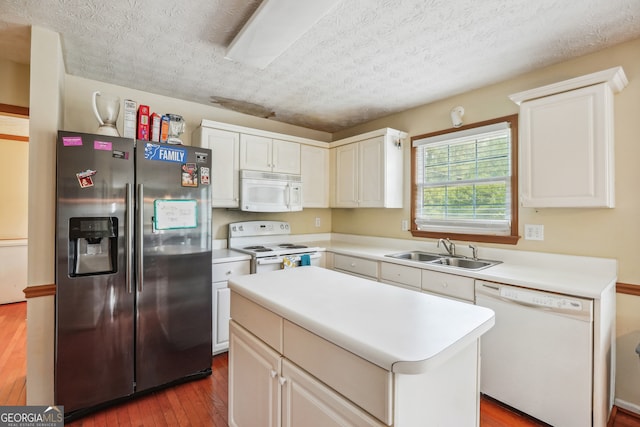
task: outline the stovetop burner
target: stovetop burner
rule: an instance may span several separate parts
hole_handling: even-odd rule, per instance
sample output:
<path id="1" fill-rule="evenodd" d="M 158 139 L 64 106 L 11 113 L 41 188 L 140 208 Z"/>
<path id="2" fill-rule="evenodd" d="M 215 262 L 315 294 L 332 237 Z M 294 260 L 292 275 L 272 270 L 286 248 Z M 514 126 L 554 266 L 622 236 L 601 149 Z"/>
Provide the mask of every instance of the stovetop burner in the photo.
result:
<path id="1" fill-rule="evenodd" d="M 259 246 L 250 246 L 244 247 L 244 249 L 249 250 L 256 252 L 268 252 L 273 250 L 271 249 L 261 245 L 257 245 Z"/>
<path id="2" fill-rule="evenodd" d="M 299 242 L 294 238 L 290 238 L 291 231 L 290 226 L 287 222 L 279 221 L 247 221 L 229 224 L 228 248 L 251 254 L 254 259 L 264 258 L 269 259 L 283 256 L 303 254 L 311 254 L 317 252 L 318 248 L 308 246 Z"/>

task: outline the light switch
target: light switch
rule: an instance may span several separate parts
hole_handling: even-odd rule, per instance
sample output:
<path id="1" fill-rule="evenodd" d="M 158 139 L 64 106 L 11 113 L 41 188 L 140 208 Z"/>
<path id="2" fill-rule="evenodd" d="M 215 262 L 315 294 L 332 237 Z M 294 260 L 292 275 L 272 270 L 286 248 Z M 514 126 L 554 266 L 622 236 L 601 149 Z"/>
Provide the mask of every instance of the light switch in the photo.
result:
<path id="1" fill-rule="evenodd" d="M 537 240 L 541 241 L 544 240 L 544 226 L 539 224 L 524 224 L 524 238 L 527 240 Z"/>

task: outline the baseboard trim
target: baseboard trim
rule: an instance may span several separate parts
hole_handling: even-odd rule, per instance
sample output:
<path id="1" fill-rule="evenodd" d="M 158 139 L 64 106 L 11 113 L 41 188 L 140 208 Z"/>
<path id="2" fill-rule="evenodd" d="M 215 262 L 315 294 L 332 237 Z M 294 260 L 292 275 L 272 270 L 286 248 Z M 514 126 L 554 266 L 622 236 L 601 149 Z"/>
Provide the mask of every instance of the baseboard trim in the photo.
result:
<path id="1" fill-rule="evenodd" d="M 616 286 L 616 292 L 619 293 L 640 296 L 640 285 L 635 285 L 623 283 L 617 283 Z"/>
<path id="2" fill-rule="evenodd" d="M 623 400 L 618 398 L 616 398 L 614 402 L 615 405 L 614 408 L 624 412 L 629 415 L 632 416 L 640 421 L 640 406 Z"/>
<path id="3" fill-rule="evenodd" d="M 56 295 L 56 284 L 48 284 L 46 285 L 37 285 L 28 287 L 23 290 L 26 299 L 47 296 Z"/>

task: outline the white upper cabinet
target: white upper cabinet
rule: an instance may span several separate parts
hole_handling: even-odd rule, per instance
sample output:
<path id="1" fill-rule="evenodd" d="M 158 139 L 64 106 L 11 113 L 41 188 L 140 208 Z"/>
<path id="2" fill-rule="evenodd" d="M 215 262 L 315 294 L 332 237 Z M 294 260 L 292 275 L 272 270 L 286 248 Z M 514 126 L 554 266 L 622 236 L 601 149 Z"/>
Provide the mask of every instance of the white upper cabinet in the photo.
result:
<path id="1" fill-rule="evenodd" d="M 614 136 L 613 95 L 626 87 L 627 80 L 621 67 L 611 69 L 547 86 L 512 95 L 511 99 L 520 105 L 519 124 L 520 205 L 526 207 L 614 207 Z"/>
<path id="2" fill-rule="evenodd" d="M 193 145 L 211 149 L 212 153 L 211 187 L 212 189 L 212 206 L 215 208 L 239 208 L 239 152 L 240 134 L 235 132 L 205 127 L 199 127 L 193 133 L 192 139 Z"/>
<path id="3" fill-rule="evenodd" d="M 329 170 L 329 149 L 327 148 L 305 145 L 300 145 L 301 167 L 301 173 L 303 185 L 303 208 L 327 208 L 330 206 L 329 197 L 330 177 Z"/>
<path id="4" fill-rule="evenodd" d="M 403 161 L 402 138 L 406 137 L 405 133 L 391 129 L 382 130 L 336 142 L 338 146 L 333 149 L 334 177 L 333 206 L 345 208 L 360 207 L 401 208 L 403 204 Z"/>
<path id="5" fill-rule="evenodd" d="M 240 168 L 270 172 L 276 172 L 294 174 L 300 174 L 300 145 L 299 143 L 280 140 L 262 136 L 242 134 L 240 146 Z"/>
<path id="6" fill-rule="evenodd" d="M 358 207 L 359 194 L 358 191 L 359 172 L 358 153 L 358 143 L 354 143 L 342 146 L 334 148 L 336 174 L 335 175 L 335 200 L 333 204 L 334 207 Z"/>
<path id="7" fill-rule="evenodd" d="M 218 122 L 204 119 L 192 135 L 192 145 L 212 149 L 212 167 L 211 174 L 212 202 L 214 208 L 239 208 L 239 189 L 240 169 L 245 169 L 303 175 L 303 207 L 329 208 L 329 156 L 327 143 L 309 139 Z"/>

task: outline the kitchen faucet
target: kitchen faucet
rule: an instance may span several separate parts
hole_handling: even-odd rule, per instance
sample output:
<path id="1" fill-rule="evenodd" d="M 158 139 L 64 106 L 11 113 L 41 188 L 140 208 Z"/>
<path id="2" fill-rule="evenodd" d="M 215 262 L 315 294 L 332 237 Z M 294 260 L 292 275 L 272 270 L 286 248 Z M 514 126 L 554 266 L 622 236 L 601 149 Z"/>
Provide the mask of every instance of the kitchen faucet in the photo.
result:
<path id="1" fill-rule="evenodd" d="M 478 259 L 477 254 L 477 250 L 478 250 L 476 246 L 471 244 L 472 245 L 468 245 L 470 246 L 468 247 L 472 249 L 472 256 L 473 260 L 477 260 Z"/>
<path id="2" fill-rule="evenodd" d="M 440 238 L 437 243 L 437 247 L 440 247 L 441 242 L 445 249 L 451 256 L 455 256 L 455 243 L 451 242 L 449 238 L 446 239 Z"/>

